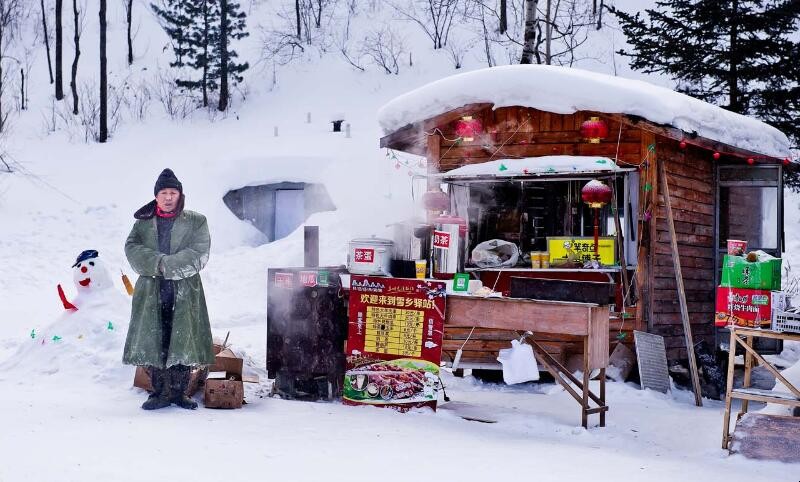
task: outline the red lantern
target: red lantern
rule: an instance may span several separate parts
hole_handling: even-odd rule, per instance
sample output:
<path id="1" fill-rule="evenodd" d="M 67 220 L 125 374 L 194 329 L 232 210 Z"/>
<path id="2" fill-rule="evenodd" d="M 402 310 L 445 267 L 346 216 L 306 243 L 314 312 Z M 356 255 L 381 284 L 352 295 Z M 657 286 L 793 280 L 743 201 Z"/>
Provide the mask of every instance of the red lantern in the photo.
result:
<path id="1" fill-rule="evenodd" d="M 789 158 L 784 158 L 783 161 L 783 165 L 788 166 L 791 162 Z"/>
<path id="2" fill-rule="evenodd" d="M 721 155 L 719 152 L 714 152 L 713 155 L 713 159 L 717 160 L 720 159 Z"/>
<path id="3" fill-rule="evenodd" d="M 455 131 L 457 136 L 463 139 L 464 141 L 469 142 L 473 141 L 476 136 L 482 131 L 482 126 L 481 121 L 470 116 L 465 116 L 457 121 Z"/>
<path id="4" fill-rule="evenodd" d="M 682 141 L 679 143 L 679 147 L 682 149 L 686 149 L 687 145 L 688 144 L 684 141 Z"/>
<path id="5" fill-rule="evenodd" d="M 599 253 L 598 247 L 599 241 L 599 231 L 598 210 L 611 201 L 613 192 L 610 187 L 603 183 L 597 180 L 591 180 L 582 188 L 581 193 L 582 200 L 587 203 L 590 207 L 594 209 L 594 249 L 596 257 Z"/>
<path id="6" fill-rule="evenodd" d="M 589 143 L 600 143 L 600 140 L 608 136 L 608 128 L 605 122 L 597 117 L 591 117 L 589 120 L 585 121 L 581 124 L 580 131 L 581 135 L 588 140 Z"/>
<path id="7" fill-rule="evenodd" d="M 755 162 L 754 157 L 753 159 L 752 157 L 747 159 L 747 163 L 750 165 L 753 165 Z"/>

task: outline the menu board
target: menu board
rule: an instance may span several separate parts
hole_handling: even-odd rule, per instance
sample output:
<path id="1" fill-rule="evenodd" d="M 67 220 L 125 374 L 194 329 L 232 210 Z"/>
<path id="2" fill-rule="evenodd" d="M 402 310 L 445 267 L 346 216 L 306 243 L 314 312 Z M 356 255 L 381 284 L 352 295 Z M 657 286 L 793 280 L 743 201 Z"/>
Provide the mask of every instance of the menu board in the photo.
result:
<path id="1" fill-rule="evenodd" d="M 445 284 L 441 282 L 411 279 L 375 277 L 352 275 L 351 281 L 347 351 L 347 369 L 344 386 L 344 403 L 387 406 L 404 411 L 414 407 L 429 406 L 435 409 L 441 383 L 439 377 L 445 306 Z"/>

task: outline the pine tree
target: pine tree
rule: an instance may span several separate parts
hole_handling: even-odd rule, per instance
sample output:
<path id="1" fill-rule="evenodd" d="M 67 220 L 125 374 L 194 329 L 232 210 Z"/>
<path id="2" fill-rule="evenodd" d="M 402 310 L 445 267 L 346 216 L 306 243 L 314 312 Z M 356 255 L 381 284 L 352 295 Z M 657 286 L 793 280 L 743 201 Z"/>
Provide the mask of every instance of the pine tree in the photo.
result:
<path id="1" fill-rule="evenodd" d="M 238 3 L 224 0 L 162 0 L 161 5 L 151 4 L 154 11 L 158 16 L 165 31 L 171 39 L 175 60 L 170 63 L 171 67 L 181 69 L 176 83 L 179 87 L 193 91 L 200 91 L 203 106 L 208 106 L 210 93 L 219 91 L 227 106 L 227 85 L 229 81 L 239 82 L 243 80 L 241 74 L 248 68 L 248 64 L 236 62 L 237 53 L 231 47 L 231 41 L 241 39 L 249 34 L 244 30 L 246 17 Z M 224 17 L 227 17 L 224 27 L 222 23 Z M 222 38 L 222 31 L 226 31 L 226 36 Z M 223 6 L 228 9 L 223 12 Z"/>
<path id="2" fill-rule="evenodd" d="M 198 0 L 162 0 L 161 4 L 151 3 L 151 8 L 158 17 L 162 27 L 170 38 L 175 59 L 170 65 L 172 67 L 181 68 L 185 66 L 185 59 L 190 53 L 191 49 L 188 42 L 190 28 L 193 24 L 193 20 L 189 13 L 190 7 Z"/>
<path id="3" fill-rule="evenodd" d="M 796 0 L 664 0 L 656 2 L 655 8 L 646 10 L 646 17 L 638 13 L 632 15 L 613 8 L 608 8 L 617 18 L 633 50 L 618 52 L 632 58 L 631 67 L 644 72 L 666 74 L 678 81 L 678 90 L 708 102 L 718 104 L 733 112 L 756 116 L 780 129 L 791 138 L 795 146 L 800 145 L 800 67 L 797 60 L 800 49 L 796 34 L 800 13 L 800 3 Z M 786 183 L 799 185 L 797 173 L 790 173 Z"/>
<path id="4" fill-rule="evenodd" d="M 249 35 L 246 31 L 246 15 L 241 9 L 241 5 L 231 0 L 221 0 L 222 10 L 220 37 L 220 60 L 219 64 L 220 68 L 219 74 L 220 80 L 220 94 L 218 110 L 223 111 L 227 109 L 229 97 L 228 82 L 240 83 L 244 80 L 241 74 L 249 68 L 248 62 L 240 63 L 236 61 L 238 54 L 231 46 L 233 40 L 239 40 Z"/>

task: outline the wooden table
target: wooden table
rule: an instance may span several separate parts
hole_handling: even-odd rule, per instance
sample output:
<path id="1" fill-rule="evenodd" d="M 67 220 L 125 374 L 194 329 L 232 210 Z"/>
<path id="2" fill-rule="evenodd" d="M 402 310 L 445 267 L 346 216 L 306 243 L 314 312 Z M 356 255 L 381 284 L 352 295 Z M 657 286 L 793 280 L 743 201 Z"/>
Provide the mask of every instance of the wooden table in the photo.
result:
<path id="1" fill-rule="evenodd" d="M 538 360 L 581 406 L 582 426 L 587 427 L 588 415 L 598 413 L 601 427 L 605 427 L 605 412 L 609 410 L 605 400 L 605 371 L 608 365 L 609 351 L 609 306 L 585 303 L 504 298 L 485 298 L 472 296 L 448 295 L 446 304 L 445 333 L 448 327 L 487 328 L 580 336 L 583 340 L 583 379 L 579 380 L 529 336 L 526 341 L 531 344 Z M 593 393 L 589 387 L 590 374 L 595 368 L 600 370 L 600 381 L 599 394 Z M 592 401 L 597 406 L 591 407 Z"/>
<path id="2" fill-rule="evenodd" d="M 733 398 L 737 398 L 742 400 L 741 408 L 737 416 L 737 422 L 747 413 L 750 400 L 768 403 L 774 403 L 800 407 L 800 391 L 784 378 L 774 366 L 768 362 L 752 348 L 754 337 L 760 337 L 787 340 L 800 341 L 800 334 L 792 333 L 783 333 L 770 330 L 739 327 L 730 327 L 730 341 L 725 410 L 723 424 L 722 449 L 729 449 L 731 436 L 729 432 L 731 403 Z M 752 367 L 754 366 L 754 359 L 768 370 L 790 390 L 789 394 L 760 389 L 750 388 Z M 737 344 L 745 349 L 744 362 L 744 371 L 743 388 L 733 389 L 735 355 Z"/>

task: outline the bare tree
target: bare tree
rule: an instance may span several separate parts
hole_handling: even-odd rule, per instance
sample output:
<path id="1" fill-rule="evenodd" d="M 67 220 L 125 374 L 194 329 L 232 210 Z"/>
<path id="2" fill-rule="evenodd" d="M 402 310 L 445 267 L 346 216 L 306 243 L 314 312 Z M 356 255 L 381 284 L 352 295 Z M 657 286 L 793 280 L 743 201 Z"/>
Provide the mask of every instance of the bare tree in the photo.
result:
<path id="1" fill-rule="evenodd" d="M 296 23 L 296 34 L 298 41 L 301 40 L 301 11 L 300 6 L 301 0 L 295 0 Z"/>
<path id="2" fill-rule="evenodd" d="M 13 58 L 9 55 L 10 44 L 16 35 L 20 25 L 23 5 L 21 0 L 0 0 L 0 134 L 7 128 L 8 117 L 10 114 L 10 109 L 4 106 L 4 96 L 10 83 L 11 75 L 11 71 L 3 67 L 5 61 L 12 60 L 19 63 L 17 59 Z"/>
<path id="3" fill-rule="evenodd" d="M 125 14 L 126 18 L 127 30 L 127 59 L 128 65 L 132 65 L 134 58 L 133 58 L 132 35 L 132 18 L 133 0 L 122 0 Z"/>
<path id="4" fill-rule="evenodd" d="M 228 75 L 229 61 L 228 38 L 228 0 L 220 0 L 220 13 L 221 17 L 220 28 L 220 43 L 219 47 L 220 57 L 220 85 L 218 111 L 224 112 L 227 109 L 229 97 Z"/>
<path id="5" fill-rule="evenodd" d="M 55 0 L 55 28 L 56 44 L 55 48 L 56 52 L 55 87 L 55 95 L 57 100 L 61 100 L 64 98 L 63 87 L 63 80 L 62 67 L 63 59 L 62 54 L 63 50 L 62 33 L 62 18 L 63 0 Z"/>
<path id="6" fill-rule="evenodd" d="M 502 35 L 508 30 L 507 9 L 507 0 L 500 0 L 500 4 L 499 6 L 500 10 L 499 21 L 499 31 Z"/>
<path id="7" fill-rule="evenodd" d="M 46 53 L 50 83 L 53 84 L 54 82 L 50 50 L 49 41 L 49 37 L 46 19 L 46 12 L 45 7 L 44 0 L 40 0 L 42 21 L 44 41 L 46 49 Z"/>
<path id="8" fill-rule="evenodd" d="M 433 43 L 435 49 L 442 48 L 447 45 L 447 42 L 454 18 L 458 15 L 459 0 L 413 0 L 405 6 L 399 5 L 394 2 L 389 3 L 401 16 L 415 23 L 420 26 Z"/>
<path id="9" fill-rule="evenodd" d="M 362 47 L 362 54 L 371 60 L 374 64 L 383 69 L 386 74 L 399 74 L 399 59 L 404 52 L 404 46 L 403 41 L 395 31 L 389 27 L 382 27 L 381 29 L 371 32 L 364 40 Z"/>
<path id="10" fill-rule="evenodd" d="M 536 53 L 536 36 L 538 24 L 537 16 L 538 12 L 538 0 L 525 0 L 525 22 L 523 46 L 522 56 L 520 62 L 522 64 L 532 64 Z"/>
<path id="11" fill-rule="evenodd" d="M 78 107 L 79 103 L 77 85 L 76 81 L 79 57 L 81 53 L 80 48 L 80 39 L 83 27 L 83 23 L 84 13 L 78 9 L 78 0 L 72 0 L 73 14 L 73 23 L 74 33 L 73 37 L 74 45 L 74 57 L 71 70 L 71 79 L 70 84 L 73 100 L 73 114 L 78 115 Z"/>
<path id="12" fill-rule="evenodd" d="M 100 30 L 100 108 L 99 117 L 100 115 L 100 124 L 98 140 L 101 143 L 105 143 L 108 138 L 108 90 L 107 67 L 106 44 L 107 22 L 107 0 L 100 0 L 99 16 Z"/>

